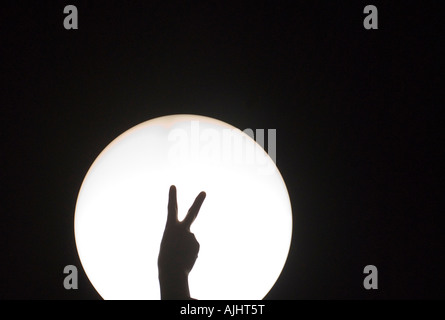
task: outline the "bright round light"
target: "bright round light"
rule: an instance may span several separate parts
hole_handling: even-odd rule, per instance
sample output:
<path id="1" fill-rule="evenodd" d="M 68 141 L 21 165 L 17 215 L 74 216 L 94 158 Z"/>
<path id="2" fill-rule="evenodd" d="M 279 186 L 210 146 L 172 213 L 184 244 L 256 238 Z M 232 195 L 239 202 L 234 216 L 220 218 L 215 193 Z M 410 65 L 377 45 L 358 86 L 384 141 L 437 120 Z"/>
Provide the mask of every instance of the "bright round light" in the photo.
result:
<path id="1" fill-rule="evenodd" d="M 157 263 L 158 254 L 167 216 L 168 193 L 170 185 L 176 185 L 180 221 L 200 191 L 205 191 L 207 196 L 191 229 L 200 244 L 200 253 L 189 276 L 190 296 L 199 299 L 262 299 L 270 290 L 279 276 L 287 258 L 292 234 L 292 217 L 290 201 L 285 184 L 273 161 L 259 144 L 245 133 L 224 122 L 211 118 L 193 115 L 174 115 L 157 118 L 140 124 L 122 134 L 103 150 L 89 170 L 82 184 L 77 201 L 75 215 L 75 239 L 82 266 L 96 290 L 105 299 L 160 299 Z"/>

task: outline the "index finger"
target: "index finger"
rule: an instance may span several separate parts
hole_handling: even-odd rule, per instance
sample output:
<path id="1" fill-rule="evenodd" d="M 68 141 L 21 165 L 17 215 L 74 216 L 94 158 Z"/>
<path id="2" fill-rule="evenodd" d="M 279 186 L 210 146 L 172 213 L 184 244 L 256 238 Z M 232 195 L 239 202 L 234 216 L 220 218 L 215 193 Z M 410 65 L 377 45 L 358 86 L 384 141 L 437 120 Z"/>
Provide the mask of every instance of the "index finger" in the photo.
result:
<path id="1" fill-rule="evenodd" d="M 186 229 L 189 229 L 192 223 L 193 223 L 197 216 L 204 200 L 206 198 L 206 194 L 205 192 L 201 192 L 196 198 L 194 202 L 190 208 L 186 216 L 181 223 L 183 224 Z"/>
<path id="2" fill-rule="evenodd" d="M 177 222 L 178 212 L 177 201 L 177 197 L 176 186 L 172 185 L 169 190 L 169 196 L 168 209 L 167 224 L 171 224 Z"/>

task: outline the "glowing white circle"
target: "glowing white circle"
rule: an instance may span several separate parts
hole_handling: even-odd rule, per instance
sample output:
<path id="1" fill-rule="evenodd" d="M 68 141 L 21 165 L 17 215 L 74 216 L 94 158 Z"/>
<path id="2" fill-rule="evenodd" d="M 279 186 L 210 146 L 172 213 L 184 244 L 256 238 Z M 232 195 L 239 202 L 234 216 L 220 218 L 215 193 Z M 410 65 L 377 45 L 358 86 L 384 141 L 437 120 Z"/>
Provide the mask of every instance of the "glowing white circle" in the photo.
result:
<path id="1" fill-rule="evenodd" d="M 212 118 L 194 115 L 172 115 L 149 120 L 130 129 L 118 137 L 103 150 L 89 170 L 82 184 L 77 201 L 75 215 L 75 240 L 81 263 L 93 286 L 104 299 L 160 299 L 157 264 L 160 243 L 165 226 L 167 215 L 168 192 L 170 185 L 176 185 L 180 221 L 185 216 L 186 212 L 200 191 L 206 191 L 207 196 L 198 216 L 191 229 L 200 244 L 200 252 L 189 278 L 191 296 L 198 299 L 262 299 L 274 285 L 287 259 L 292 233 L 292 215 L 290 201 L 285 184 L 275 164 L 262 147 L 245 133 L 226 123 Z"/>

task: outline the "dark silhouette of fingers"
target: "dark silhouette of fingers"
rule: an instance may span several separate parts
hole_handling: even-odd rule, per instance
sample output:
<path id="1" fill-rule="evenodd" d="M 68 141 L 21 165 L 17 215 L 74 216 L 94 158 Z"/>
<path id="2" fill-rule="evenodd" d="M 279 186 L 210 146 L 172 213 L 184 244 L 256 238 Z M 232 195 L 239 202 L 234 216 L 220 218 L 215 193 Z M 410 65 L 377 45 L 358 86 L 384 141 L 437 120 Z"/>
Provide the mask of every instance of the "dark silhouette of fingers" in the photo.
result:
<path id="1" fill-rule="evenodd" d="M 192 223 L 193 223 L 197 216 L 204 200 L 206 198 L 206 194 L 205 192 L 201 192 L 196 198 L 194 202 L 190 208 L 186 216 L 182 222 L 182 223 L 186 229 L 189 229 Z"/>
<path id="2" fill-rule="evenodd" d="M 177 222 L 178 218 L 177 196 L 177 194 L 176 187 L 173 185 L 170 187 L 169 194 L 168 211 L 167 224 L 172 224 L 176 222 Z"/>

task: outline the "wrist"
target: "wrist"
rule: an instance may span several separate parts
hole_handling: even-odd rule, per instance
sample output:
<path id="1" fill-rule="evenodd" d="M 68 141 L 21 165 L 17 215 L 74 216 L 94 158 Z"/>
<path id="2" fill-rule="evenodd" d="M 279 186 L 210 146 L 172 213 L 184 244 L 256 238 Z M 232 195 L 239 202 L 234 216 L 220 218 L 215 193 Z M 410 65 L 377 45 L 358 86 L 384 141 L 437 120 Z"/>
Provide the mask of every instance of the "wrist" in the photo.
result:
<path id="1" fill-rule="evenodd" d="M 188 281 L 188 274 L 184 273 L 174 273 L 159 271 L 159 278 L 161 298 L 163 300 L 191 300 Z"/>

